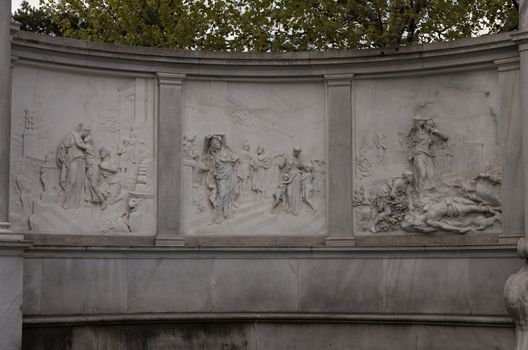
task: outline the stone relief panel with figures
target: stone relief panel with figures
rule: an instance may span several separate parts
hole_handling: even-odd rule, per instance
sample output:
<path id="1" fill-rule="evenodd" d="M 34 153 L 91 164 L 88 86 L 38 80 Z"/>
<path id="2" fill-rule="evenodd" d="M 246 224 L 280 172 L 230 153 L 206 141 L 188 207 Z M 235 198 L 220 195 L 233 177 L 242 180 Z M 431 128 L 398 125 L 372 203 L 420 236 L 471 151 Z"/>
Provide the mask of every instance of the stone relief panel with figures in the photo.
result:
<path id="1" fill-rule="evenodd" d="M 264 84 L 187 81 L 185 88 L 183 153 L 184 233 L 189 234 L 325 234 L 326 165 L 324 154 L 324 92 L 322 84 Z"/>
<path id="2" fill-rule="evenodd" d="M 21 66 L 15 68 L 13 87 L 17 93 L 13 94 L 12 152 L 11 221 L 15 230 L 40 233 L 95 234 L 155 234 L 155 202 L 154 107 L 155 85 L 153 79 L 128 79 L 55 72 Z"/>
<path id="3" fill-rule="evenodd" d="M 499 233 L 502 225 L 500 148 L 498 134 L 496 72 L 476 72 L 440 77 L 358 81 L 356 87 L 356 100 L 365 102 L 356 105 L 356 141 L 354 199 L 356 229 L 359 236 L 436 235 L 476 235 L 486 233 Z"/>

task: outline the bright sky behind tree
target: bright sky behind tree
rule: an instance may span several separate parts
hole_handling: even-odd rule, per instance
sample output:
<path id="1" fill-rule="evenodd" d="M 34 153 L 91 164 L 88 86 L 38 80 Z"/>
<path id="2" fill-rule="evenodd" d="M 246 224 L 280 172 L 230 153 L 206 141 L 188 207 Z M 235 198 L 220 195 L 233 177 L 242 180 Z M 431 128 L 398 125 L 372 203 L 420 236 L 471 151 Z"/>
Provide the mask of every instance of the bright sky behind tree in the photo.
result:
<path id="1" fill-rule="evenodd" d="M 12 12 L 16 11 L 16 9 L 18 9 L 23 0 L 11 0 L 12 10 Z M 35 6 L 38 7 L 39 5 L 39 0 L 28 0 L 28 1 L 31 6 Z"/>

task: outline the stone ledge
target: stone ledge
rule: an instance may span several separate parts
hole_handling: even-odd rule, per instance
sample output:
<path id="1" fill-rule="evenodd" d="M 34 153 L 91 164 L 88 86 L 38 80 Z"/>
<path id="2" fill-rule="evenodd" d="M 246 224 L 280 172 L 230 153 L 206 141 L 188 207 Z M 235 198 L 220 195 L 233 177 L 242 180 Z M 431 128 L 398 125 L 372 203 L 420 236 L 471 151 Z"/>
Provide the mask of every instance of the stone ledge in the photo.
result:
<path id="1" fill-rule="evenodd" d="M 356 247 L 346 246 L 324 247 L 173 247 L 118 247 L 36 246 L 30 247 L 25 254 L 25 258 L 50 258 L 54 257 L 69 258 L 88 258 L 86 257 L 117 259 L 122 258 L 132 259 L 161 258 L 175 259 L 196 258 L 206 259 L 211 258 L 269 258 L 273 259 L 280 258 L 339 258 L 354 259 L 368 258 L 372 259 L 399 258 L 409 259 L 418 258 L 518 258 L 516 245 L 509 244 L 497 245 L 434 246 L 394 247 Z"/>
<path id="2" fill-rule="evenodd" d="M 512 327 L 513 323 L 510 316 L 464 315 L 422 314 L 346 314 L 324 313 L 229 313 L 216 312 L 212 313 L 178 313 L 126 314 L 83 315 L 61 316 L 38 316 L 28 315 L 23 318 L 24 327 L 79 325 L 118 323 L 129 323 L 170 322 L 261 322 L 307 322 L 330 323 L 367 323 L 390 324 L 416 324 L 439 325 L 450 325 L 461 326 L 465 325 L 478 326 L 501 326 Z"/>

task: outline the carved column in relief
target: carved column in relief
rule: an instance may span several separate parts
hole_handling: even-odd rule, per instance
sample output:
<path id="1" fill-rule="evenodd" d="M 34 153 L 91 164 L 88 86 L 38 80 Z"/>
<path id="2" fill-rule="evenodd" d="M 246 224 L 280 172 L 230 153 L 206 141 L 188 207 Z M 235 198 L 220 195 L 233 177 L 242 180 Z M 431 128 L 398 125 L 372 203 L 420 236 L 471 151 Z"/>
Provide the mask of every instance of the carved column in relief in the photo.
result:
<path id="1" fill-rule="evenodd" d="M 181 181 L 182 159 L 182 140 L 183 86 L 184 74 L 158 73 L 159 89 L 158 150 L 158 199 L 157 230 L 156 245 L 184 245 L 181 221 Z"/>
<path id="2" fill-rule="evenodd" d="M 329 235 L 326 242 L 327 245 L 354 245 L 352 210 L 353 176 L 354 153 L 353 146 L 353 132 L 352 128 L 353 120 L 353 74 L 343 75 L 325 75 L 326 85 L 327 143 L 327 153 L 328 157 L 327 166 L 328 187 L 327 204 L 327 219 Z"/>
<path id="3" fill-rule="evenodd" d="M 528 350 L 528 219 L 528 206 L 524 206 L 524 231 L 525 237 L 520 239 L 517 246 L 520 257 L 525 260 L 524 266 L 516 273 L 509 277 L 504 288 L 504 297 L 507 309 L 514 321 L 516 328 L 515 350 Z M 520 58 L 520 95 L 522 119 L 522 150 L 524 186 L 524 203 L 527 203 L 528 197 L 528 154 L 528 0 L 523 0 L 520 5 L 519 22 L 520 31 L 513 35 L 513 39 L 519 44 Z M 504 198 L 508 201 L 510 198 Z"/>
<path id="4" fill-rule="evenodd" d="M 11 24 L 11 2 L 8 0 L 0 0 L 0 233 L 9 233 L 9 187 L 10 165 L 10 148 L 11 116 Z"/>

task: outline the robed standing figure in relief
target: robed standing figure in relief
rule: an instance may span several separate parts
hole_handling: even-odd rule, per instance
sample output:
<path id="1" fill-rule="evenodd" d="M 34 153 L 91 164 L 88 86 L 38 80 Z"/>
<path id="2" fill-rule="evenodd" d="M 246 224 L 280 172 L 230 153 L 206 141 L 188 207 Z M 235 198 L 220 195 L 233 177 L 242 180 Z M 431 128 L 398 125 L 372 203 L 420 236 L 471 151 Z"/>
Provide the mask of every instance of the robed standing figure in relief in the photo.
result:
<path id="1" fill-rule="evenodd" d="M 218 224 L 222 223 L 224 219 L 229 219 L 233 217 L 235 205 L 235 201 L 238 195 L 237 178 L 235 167 L 238 159 L 227 145 L 225 135 L 219 134 L 205 137 L 204 154 L 200 162 L 200 170 L 207 172 L 206 184 L 210 192 L 209 200 L 213 208 L 212 219 L 211 221 Z"/>
<path id="2" fill-rule="evenodd" d="M 413 172 L 415 176 L 415 186 L 419 196 L 422 197 L 424 190 L 432 189 L 433 185 L 432 183 L 435 165 L 433 160 L 435 156 L 434 150 L 434 146 L 448 140 L 448 137 L 435 128 L 435 124 L 433 119 L 418 117 L 414 117 L 413 122 L 414 124 L 408 135 L 407 139 L 410 150 L 408 158 L 413 166 Z"/>
<path id="3" fill-rule="evenodd" d="M 67 209 L 70 208 L 77 208 L 81 207 L 83 203 L 85 186 L 87 178 L 86 166 L 86 157 L 85 153 L 87 146 L 84 140 L 90 133 L 90 129 L 82 124 L 79 124 L 77 130 L 70 133 L 59 146 L 57 157 L 57 161 L 60 172 L 60 184 L 64 191 L 63 207 Z"/>

